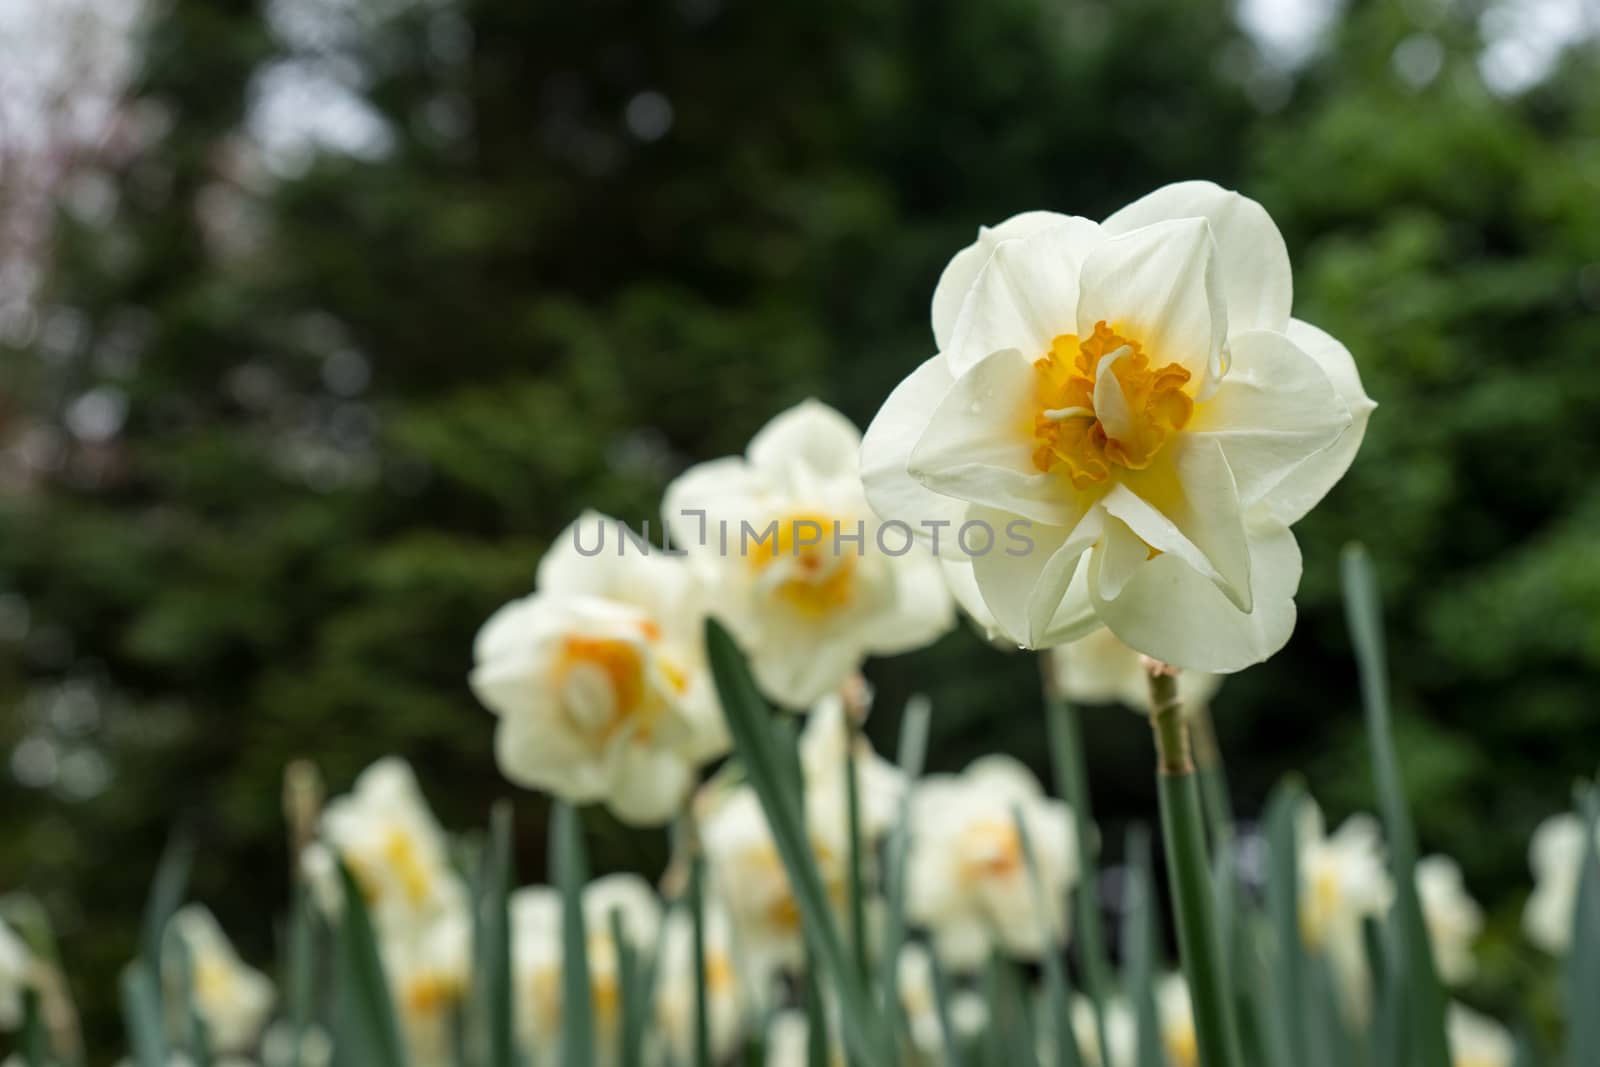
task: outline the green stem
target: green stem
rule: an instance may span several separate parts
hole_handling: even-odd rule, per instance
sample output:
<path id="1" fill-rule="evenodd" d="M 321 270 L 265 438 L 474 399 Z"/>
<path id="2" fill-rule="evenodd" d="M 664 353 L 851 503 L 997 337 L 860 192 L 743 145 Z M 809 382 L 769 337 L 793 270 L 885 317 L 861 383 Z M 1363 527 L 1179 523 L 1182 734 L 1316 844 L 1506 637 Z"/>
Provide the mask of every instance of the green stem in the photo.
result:
<path id="1" fill-rule="evenodd" d="M 1177 692 L 1177 677 L 1166 669 L 1151 671 L 1151 722 L 1157 747 L 1159 800 L 1170 887 L 1176 915 L 1180 953 L 1190 992 L 1202 1067 L 1239 1067 L 1238 1038 L 1228 998 L 1228 988 L 1211 898 L 1212 889 L 1197 778 Z"/>
<path id="2" fill-rule="evenodd" d="M 1061 696 L 1047 652 L 1039 657 L 1047 711 L 1047 731 L 1055 781 L 1072 811 L 1079 876 L 1073 897 L 1076 913 L 1074 941 L 1078 945 L 1084 984 L 1094 1007 L 1094 1017 L 1100 1049 L 1110 1048 L 1103 1007 L 1110 993 L 1109 966 L 1101 922 L 1095 828 L 1091 813 L 1084 748 L 1077 709 Z"/>
<path id="3" fill-rule="evenodd" d="M 705 861 L 693 815 L 690 811 L 685 815 L 684 822 L 687 832 L 689 855 L 688 901 L 692 920 L 693 942 L 693 963 L 695 978 L 694 1006 L 695 1064 L 699 1067 L 709 1067 L 712 1061 L 709 1016 L 706 992 L 708 979 L 706 940 L 704 877 Z"/>

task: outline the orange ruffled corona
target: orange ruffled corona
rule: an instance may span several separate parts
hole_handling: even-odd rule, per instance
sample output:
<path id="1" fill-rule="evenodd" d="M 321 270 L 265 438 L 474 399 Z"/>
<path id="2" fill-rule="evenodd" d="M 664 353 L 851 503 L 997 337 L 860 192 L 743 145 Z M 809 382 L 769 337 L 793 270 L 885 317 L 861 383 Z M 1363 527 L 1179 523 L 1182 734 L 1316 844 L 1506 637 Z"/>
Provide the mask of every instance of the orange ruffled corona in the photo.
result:
<path id="1" fill-rule="evenodd" d="M 1182 429 L 1192 416 L 1193 402 L 1184 389 L 1191 377 L 1189 371 L 1176 362 L 1155 369 L 1138 342 L 1120 335 L 1101 320 L 1090 337 L 1080 343 L 1076 335 L 1064 334 L 1054 338 L 1050 352 L 1033 364 L 1038 373 L 1038 410 L 1034 419 L 1034 465 L 1044 473 L 1062 468 L 1077 489 L 1086 489 L 1109 480 L 1112 465 L 1135 470 L 1145 469 L 1171 434 Z M 1095 405 L 1096 380 L 1102 372 L 1114 375 L 1127 411 L 1127 425 L 1113 436 Z"/>

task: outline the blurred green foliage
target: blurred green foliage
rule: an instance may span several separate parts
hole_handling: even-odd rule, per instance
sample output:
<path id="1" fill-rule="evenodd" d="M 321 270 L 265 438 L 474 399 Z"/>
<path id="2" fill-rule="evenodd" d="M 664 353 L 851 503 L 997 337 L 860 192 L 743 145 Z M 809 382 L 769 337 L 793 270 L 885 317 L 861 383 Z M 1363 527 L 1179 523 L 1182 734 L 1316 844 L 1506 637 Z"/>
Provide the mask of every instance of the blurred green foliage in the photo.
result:
<path id="1" fill-rule="evenodd" d="M 482 825 L 491 798 L 509 792 L 490 758 L 491 721 L 464 688 L 474 630 L 497 604 L 528 589 L 542 547 L 583 506 L 647 520 L 669 478 L 690 462 L 734 451 L 788 403 L 816 394 L 864 425 L 894 383 L 929 354 L 928 299 L 943 262 L 982 225 L 1039 206 L 1097 217 L 1165 181 L 1206 176 L 1262 199 L 1285 231 L 1297 271 L 1296 312 L 1348 342 L 1380 407 L 1353 473 L 1299 529 L 1306 560 L 1299 632 L 1282 656 L 1228 683 L 1216 709 L 1240 810 L 1257 811 L 1273 781 L 1296 768 L 1335 811 L 1372 805 L 1352 667 L 1337 601 L 1337 546 L 1365 539 L 1384 574 L 1404 762 L 1426 848 L 1457 854 L 1505 934 L 1514 935 L 1528 832 L 1597 761 L 1600 660 L 1600 93 L 1594 58 L 1576 54 L 1541 88 L 1508 101 L 1481 85 L 1474 5 L 1357 3 L 1303 70 L 1278 70 L 1235 28 L 1224 3 L 1177 0 L 769 4 L 474 1 L 328 6 L 336 32 L 315 51 L 288 43 L 253 5 L 173 0 L 150 23 L 136 95 L 154 133 L 109 168 L 116 211 L 92 224 L 63 213 L 41 342 L 6 354 L 6 420 L 58 428 L 62 461 L 0 497 L 0 589 L 19 625 L 0 647 L 0 751 L 56 760 L 60 774 L 0 776 L 0 886 L 32 886 L 53 910 L 98 1049 L 119 1044 L 110 976 L 134 952 L 139 902 L 173 820 L 190 823 L 203 847 L 194 888 L 257 958 L 268 956 L 287 885 L 278 792 L 285 761 L 310 755 L 337 790 L 381 753 L 408 756 L 448 825 Z M 914 687 L 936 698 L 932 766 L 951 767 L 998 746 L 1038 758 L 1044 749 L 1034 663 L 990 650 L 964 630 L 924 653 L 873 666 L 885 737 Z M 253 84 L 285 60 L 354 72 L 385 126 L 386 152 L 320 154 L 271 174 L 241 131 Z M 1092 774 L 1109 841 L 1155 812 L 1148 740 L 1137 718 L 1110 710 L 1090 723 Z M 592 817 L 595 867 L 657 869 L 666 844 Z M 127 398 L 127 420 L 109 441 L 72 438 L 61 419 L 91 389 Z M 1405 77 L 1395 49 L 1423 34 L 1443 57 L 1431 78 Z M 1525 958 L 1495 946 L 1487 990 L 1524 981 Z M 519 826 L 540 834 L 542 802 L 521 795 Z M 671 107 L 665 134 L 627 115 Z M 521 840 L 529 871 L 544 842 Z"/>

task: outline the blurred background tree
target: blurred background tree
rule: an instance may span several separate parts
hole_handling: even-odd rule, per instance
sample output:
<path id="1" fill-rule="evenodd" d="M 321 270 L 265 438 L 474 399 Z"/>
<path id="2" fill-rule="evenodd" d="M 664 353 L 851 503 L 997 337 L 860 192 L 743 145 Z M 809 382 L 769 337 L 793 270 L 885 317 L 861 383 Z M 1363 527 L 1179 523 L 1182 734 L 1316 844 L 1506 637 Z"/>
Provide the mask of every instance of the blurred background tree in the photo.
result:
<path id="1" fill-rule="evenodd" d="M 729 4 L 714 0 L 548 5 L 512 0 L 171 0 L 115 32 L 134 73 L 74 150 L 4 155 L 0 189 L 16 209 L 20 173 L 48 191 L 25 246 L 7 213 L 6 251 L 30 254 L 0 297 L 0 800 L 0 886 L 40 891 L 58 923 L 98 1050 L 118 1047 L 112 975 L 132 953 L 137 913 L 161 843 L 179 818 L 203 846 L 195 889 L 255 957 L 268 959 L 288 880 L 277 793 L 286 760 L 313 756 L 336 791 L 379 754 L 408 756 L 447 825 L 475 826 L 506 786 L 492 766 L 490 721 L 464 687 L 474 629 L 498 603 L 526 591 L 542 548 L 582 507 L 653 521 L 661 489 L 686 464 L 734 451 L 783 406 L 816 394 L 864 425 L 893 384 L 930 352 L 927 301 L 944 261 L 982 225 L 1036 206 L 1097 216 L 1166 181 L 1205 176 L 1259 197 L 1284 227 L 1298 274 L 1297 312 L 1349 342 L 1381 407 L 1353 473 L 1299 530 L 1306 558 L 1299 631 L 1284 654 L 1228 683 L 1216 707 L 1240 810 L 1253 812 L 1278 776 L 1298 768 L 1336 812 L 1371 805 L 1335 575 L 1340 542 L 1368 540 L 1386 578 L 1407 768 L 1428 847 L 1457 855 L 1504 933 L 1515 932 L 1527 833 L 1597 761 L 1593 692 L 1600 674 L 1600 232 L 1600 86 L 1592 47 L 1555 48 L 1583 26 L 1529 37 L 1520 4 L 1360 3 L 1318 29 L 1308 7 L 1286 42 L 1258 12 L 1248 34 L 1225 3 L 1182 0 Z M 990 650 L 964 628 L 928 652 L 872 666 L 884 740 L 913 689 L 936 698 L 933 766 L 951 768 L 997 746 L 1030 756 L 1043 750 L 1033 660 Z M 1148 739 L 1137 717 L 1110 710 L 1089 722 L 1097 802 L 1113 856 L 1124 824 L 1154 812 Z M 597 866 L 658 870 L 666 843 L 595 818 Z M 524 878 L 541 873 L 542 804 L 519 797 Z M 1490 995 L 1524 974 L 1508 950 L 1483 981 Z"/>

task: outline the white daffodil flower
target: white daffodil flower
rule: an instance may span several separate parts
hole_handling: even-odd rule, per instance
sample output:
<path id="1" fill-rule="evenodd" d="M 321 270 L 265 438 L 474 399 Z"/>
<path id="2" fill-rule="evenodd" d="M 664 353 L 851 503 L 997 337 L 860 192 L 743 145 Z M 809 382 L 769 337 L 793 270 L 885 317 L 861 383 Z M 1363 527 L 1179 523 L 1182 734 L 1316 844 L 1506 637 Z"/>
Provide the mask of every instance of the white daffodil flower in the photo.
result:
<path id="1" fill-rule="evenodd" d="M 623 822 L 658 826 L 675 816 L 692 786 L 698 765 L 726 751 L 727 738 L 702 652 L 700 596 L 685 561 L 627 541 L 614 521 L 591 511 L 563 532 L 538 566 L 536 593 L 501 607 L 478 632 L 470 683 L 479 700 L 500 717 L 494 746 L 501 771 L 519 785 L 551 792 L 575 803 L 604 802 Z M 617 534 L 609 545 L 602 539 L 608 529 Z"/>
<path id="2" fill-rule="evenodd" d="M 0 919 L 0 1032 L 16 1029 L 22 1023 L 24 994 L 33 983 L 33 965 L 32 954 L 23 940 L 4 921 Z"/>
<path id="3" fill-rule="evenodd" d="M 728 911 L 742 957 L 749 963 L 751 985 L 761 1001 L 774 971 L 799 967 L 804 958 L 801 915 L 759 799 L 748 783 L 729 786 L 714 781 L 704 790 L 697 806 L 701 838 L 713 882 Z M 898 768 L 878 755 L 864 736 L 852 736 L 843 701 L 835 695 L 821 700 L 809 714 L 798 742 L 807 827 L 814 858 L 832 903 L 841 913 L 847 902 L 849 841 L 846 745 L 858 789 L 861 838 L 866 862 L 863 878 L 869 892 L 878 875 L 873 860 L 880 843 L 896 822 L 906 781 Z M 869 898 L 868 922 L 876 918 L 875 898 Z"/>
<path id="4" fill-rule="evenodd" d="M 726 788 L 702 807 L 699 830 L 715 895 L 726 907 L 741 957 L 750 969 L 748 979 L 759 1003 L 765 1005 L 772 976 L 779 970 L 799 968 L 804 962 L 803 917 L 759 799 L 749 784 Z M 807 829 L 817 869 L 833 907 L 842 917 L 848 894 L 848 844 L 841 822 L 809 819 Z"/>
<path id="5" fill-rule="evenodd" d="M 1100 1046 L 1099 1027 L 1095 1005 L 1089 998 L 1079 995 L 1074 997 L 1071 1009 L 1070 1024 L 1086 1067 L 1133 1067 L 1136 1061 L 1137 1045 L 1137 1024 L 1132 1007 L 1125 996 L 1113 993 L 1102 1006 L 1108 1049 L 1103 1052 Z M 1041 1062 L 1052 1063 L 1053 1055 L 1048 1058 L 1042 1055 Z"/>
<path id="6" fill-rule="evenodd" d="M 1530 865 L 1535 878 L 1535 888 L 1526 905 L 1523 917 L 1524 931 L 1534 944 L 1553 955 L 1565 955 L 1571 945 L 1573 925 L 1586 848 L 1584 824 L 1576 814 L 1564 813 L 1545 820 L 1536 830 L 1530 846 Z M 1593 847 L 1600 847 L 1600 834 L 1596 834 Z"/>
<path id="7" fill-rule="evenodd" d="M 1450 985 L 1459 985 L 1471 980 L 1476 970 L 1473 946 L 1484 925 L 1483 910 L 1467 891 L 1459 865 L 1450 857 L 1435 855 L 1420 859 L 1415 868 L 1416 886 L 1438 973 L 1442 980 Z"/>
<path id="8" fill-rule="evenodd" d="M 767 1026 L 765 1046 L 765 1064 L 769 1067 L 806 1067 L 811 1062 L 809 1055 L 810 1027 L 806 1013 L 788 1008 L 774 1014 Z M 846 1054 L 838 1032 L 838 1026 L 830 1028 L 826 1061 L 827 1067 L 847 1067 Z"/>
<path id="9" fill-rule="evenodd" d="M 651 886 L 635 874 L 613 874 L 596 879 L 583 889 L 581 906 L 584 919 L 593 1017 L 598 1051 L 607 1062 L 615 1055 L 622 1005 L 620 958 L 612 927 L 612 913 L 620 914 L 623 937 L 641 960 L 647 960 L 655 951 L 661 923 L 660 904 Z M 515 967 L 514 986 L 518 1011 L 519 1038 L 541 1063 L 559 1062 L 562 1004 L 562 903 L 559 891 L 549 887 L 529 887 L 514 892 L 510 902 Z"/>
<path id="10" fill-rule="evenodd" d="M 1124 643 L 1109 629 L 1101 628 L 1074 642 L 1050 649 L 1051 665 L 1058 686 L 1066 699 L 1083 704 L 1120 704 L 1142 715 L 1149 712 L 1149 674 L 1144 656 Z M 1222 676 L 1195 671 L 1182 671 L 1177 675 L 1180 700 L 1186 713 L 1205 706 L 1221 686 Z"/>
<path id="11" fill-rule="evenodd" d="M 464 1005 L 472 969 L 472 932 L 470 915 L 463 909 L 447 912 L 410 928 L 384 931 L 379 946 L 408 1053 L 408 1061 L 418 1067 L 443 1067 L 454 1062 L 452 1030 L 457 1014 Z"/>
<path id="12" fill-rule="evenodd" d="M 897 766 L 877 754 L 864 736 L 858 734 L 853 739 L 845 703 L 839 695 L 831 695 L 818 702 L 808 715 L 798 743 L 807 817 L 810 824 L 837 827 L 837 833 L 848 841 L 848 779 L 845 773 L 845 747 L 850 746 L 850 766 L 857 783 L 859 824 L 864 846 L 872 851 L 896 822 L 906 779 Z"/>
<path id="13" fill-rule="evenodd" d="M 385 932 L 392 930 L 409 931 L 464 908 L 465 888 L 449 861 L 445 836 L 422 794 L 408 762 L 393 756 L 378 760 L 359 775 L 350 793 L 331 800 L 320 815 L 319 842 L 308 849 L 301 862 L 323 905 L 336 908 L 339 897 L 334 857 L 342 858 L 361 889 L 376 924 Z"/>
<path id="14" fill-rule="evenodd" d="M 999 755 L 976 759 L 961 775 L 928 775 L 913 786 L 910 805 L 911 842 L 906 893 L 906 913 L 910 921 L 931 931 L 935 949 L 952 968 L 976 968 L 988 957 L 993 946 L 1012 955 L 1036 958 L 1067 933 L 1066 898 L 1078 877 L 1073 824 L 1066 804 L 1044 795 L 1033 775 L 1017 761 Z M 1043 907 L 1032 882 L 1016 820 L 1019 812 L 1037 863 Z"/>
<path id="15" fill-rule="evenodd" d="M 1156 999 L 1161 1038 L 1169 1067 L 1199 1067 L 1200 1062 L 1198 1041 L 1189 989 L 1182 974 L 1166 974 L 1156 986 Z"/>
<path id="16" fill-rule="evenodd" d="M 1325 955 L 1344 995 L 1348 1012 L 1359 1019 L 1369 982 L 1363 935 L 1364 919 L 1380 919 L 1388 912 L 1394 897 L 1394 884 L 1386 866 L 1385 853 L 1377 821 L 1366 815 L 1352 815 L 1332 835 L 1327 834 L 1321 809 L 1308 798 L 1299 812 L 1297 826 L 1298 868 L 1300 888 L 1299 918 L 1302 935 L 1309 948 Z"/>
<path id="17" fill-rule="evenodd" d="M 673 542 L 684 549 L 712 592 L 712 611 L 731 628 L 749 658 L 753 673 L 768 698 L 790 707 L 806 707 L 841 686 L 866 656 L 901 653 L 929 644 L 953 625 L 953 607 L 936 559 L 905 532 L 884 528 L 866 502 L 859 469 L 860 433 L 844 416 L 817 401 L 807 401 L 777 416 L 752 439 L 745 456 L 720 459 L 691 468 L 668 487 L 664 507 Z"/>
<path id="18" fill-rule="evenodd" d="M 689 1064 L 695 1062 L 696 990 L 693 919 L 687 910 L 676 909 L 665 920 L 658 963 L 654 1011 L 655 1025 L 654 1036 L 662 1046 L 652 1050 L 659 1063 Z M 705 916 L 705 990 L 712 1062 L 724 1062 L 732 1056 L 742 1032 L 743 988 L 732 950 L 732 936 L 726 914 L 715 904 L 708 901 Z"/>
<path id="19" fill-rule="evenodd" d="M 861 464 L 868 497 L 879 516 L 926 528 L 981 528 L 998 534 L 989 551 L 945 559 L 953 589 L 966 604 L 975 592 L 998 630 L 1020 646 L 1036 648 L 1068 642 L 1103 624 L 1127 644 L 1163 662 L 1202 671 L 1229 673 L 1269 657 L 1288 640 L 1302 561 L 1289 527 L 1323 497 L 1352 461 L 1372 408 L 1349 352 L 1329 335 L 1290 316 L 1291 270 L 1282 237 L 1260 204 L 1208 182 L 1186 182 L 1162 188 L 1099 222 L 1046 212 L 1028 212 L 987 231 L 951 261 L 934 292 L 933 323 L 938 355 L 919 366 L 889 397 L 866 434 Z"/>
<path id="20" fill-rule="evenodd" d="M 913 1045 L 925 1062 L 942 1063 L 945 1042 L 943 1028 L 939 1015 L 937 991 L 933 979 L 932 959 L 927 948 L 916 942 L 907 942 L 902 949 L 898 963 L 897 986 Z M 967 988 L 950 992 L 948 1006 L 950 1021 L 959 1042 L 970 1041 L 989 1024 L 988 1004 L 981 995 Z"/>
<path id="21" fill-rule="evenodd" d="M 243 962 L 209 910 L 199 905 L 187 905 L 172 915 L 168 936 L 176 938 L 188 955 L 190 993 L 195 1012 L 204 1023 L 212 1048 L 221 1053 L 239 1053 L 253 1047 L 269 1016 L 275 999 L 273 984 L 266 976 Z M 169 981 L 176 982 L 177 964 L 173 958 L 166 971 Z"/>
<path id="22" fill-rule="evenodd" d="M 1452 1003 L 1447 1014 L 1447 1035 L 1451 1058 L 1451 1067 L 1510 1067 L 1517 1060 L 1515 1043 L 1507 1030 L 1495 1020 L 1456 1003 Z"/>

